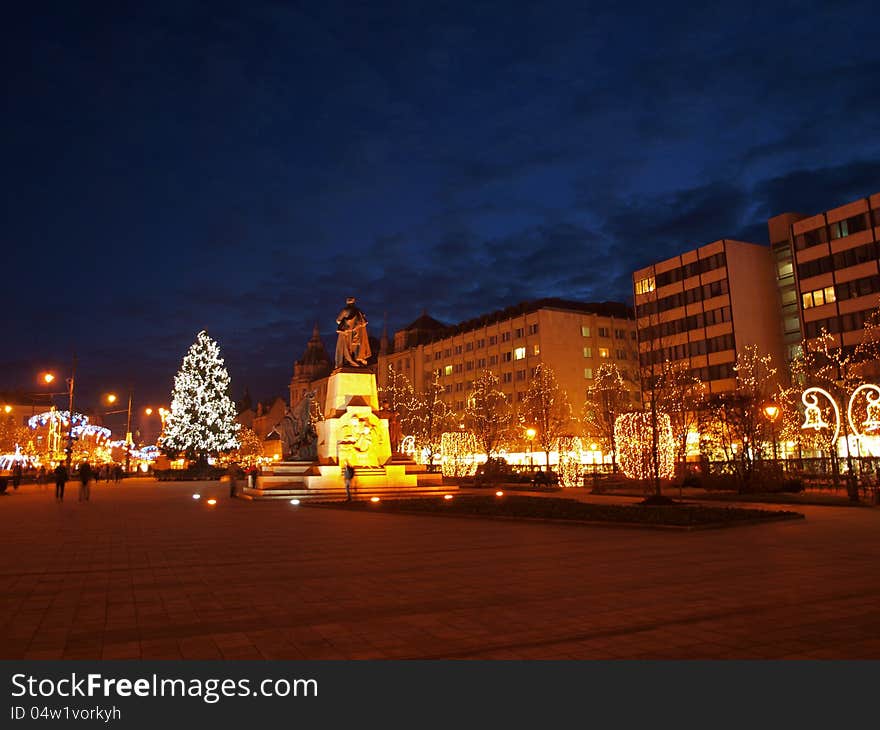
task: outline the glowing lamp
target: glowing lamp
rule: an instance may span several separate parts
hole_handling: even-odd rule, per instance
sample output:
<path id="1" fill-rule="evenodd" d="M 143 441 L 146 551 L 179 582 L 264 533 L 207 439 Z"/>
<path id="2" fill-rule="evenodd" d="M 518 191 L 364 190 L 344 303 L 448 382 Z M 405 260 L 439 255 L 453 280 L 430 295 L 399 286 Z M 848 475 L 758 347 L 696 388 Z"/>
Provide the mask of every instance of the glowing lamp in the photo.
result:
<path id="1" fill-rule="evenodd" d="M 445 500 L 451 500 L 453 499 L 453 495 L 449 494 L 444 495 L 444 497 Z"/>
<path id="2" fill-rule="evenodd" d="M 769 404 L 764 406 L 763 410 L 768 419 L 772 421 L 775 421 L 779 413 L 779 408 L 774 404 Z"/>
<path id="3" fill-rule="evenodd" d="M 290 502 L 290 504 L 296 506 L 300 504 L 300 500 L 296 499 L 291 499 Z"/>
<path id="4" fill-rule="evenodd" d="M 192 495 L 192 499 L 197 500 L 199 500 L 201 497 L 202 496 L 198 493 L 196 493 Z"/>
<path id="5" fill-rule="evenodd" d="M 535 436 L 537 431 L 533 428 L 529 428 L 526 430 L 526 434 L 529 440 L 532 440 Z"/>
<path id="6" fill-rule="evenodd" d="M 12 407 L 9 405 L 5 405 L 4 408 L 4 412 L 8 414 L 9 413 L 12 411 Z"/>
<path id="7" fill-rule="evenodd" d="M 107 402 L 111 404 L 115 403 L 118 397 L 114 394 L 108 394 L 106 397 Z"/>
<path id="8" fill-rule="evenodd" d="M 505 492 L 498 490 L 500 491 L 496 491 L 495 495 L 498 497 L 502 497 L 504 493 Z"/>
<path id="9" fill-rule="evenodd" d="M 380 500 L 380 498 L 375 496 L 370 498 L 370 501 L 374 503 L 378 503 Z"/>
<path id="10" fill-rule="evenodd" d="M 148 408 L 145 409 L 145 414 L 148 416 L 152 415 L 153 411 L 153 409 L 148 407 Z"/>
<path id="11" fill-rule="evenodd" d="M 208 500 L 207 499 L 207 504 L 211 505 L 212 506 L 216 505 L 217 501 L 217 500 L 213 498 Z"/>

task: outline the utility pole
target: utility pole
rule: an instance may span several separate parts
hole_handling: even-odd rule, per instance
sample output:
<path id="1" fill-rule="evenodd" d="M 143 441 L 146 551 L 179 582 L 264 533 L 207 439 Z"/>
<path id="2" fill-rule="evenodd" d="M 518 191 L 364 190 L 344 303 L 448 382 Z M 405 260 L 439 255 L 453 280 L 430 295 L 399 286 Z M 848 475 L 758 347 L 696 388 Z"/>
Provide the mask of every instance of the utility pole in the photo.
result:
<path id="1" fill-rule="evenodd" d="M 69 401 L 69 424 L 66 465 L 68 473 L 70 475 L 72 460 L 73 444 L 74 438 L 73 434 L 74 422 L 74 395 L 75 377 L 76 363 L 77 361 L 75 353 L 73 357 L 71 375 L 67 380 Z"/>

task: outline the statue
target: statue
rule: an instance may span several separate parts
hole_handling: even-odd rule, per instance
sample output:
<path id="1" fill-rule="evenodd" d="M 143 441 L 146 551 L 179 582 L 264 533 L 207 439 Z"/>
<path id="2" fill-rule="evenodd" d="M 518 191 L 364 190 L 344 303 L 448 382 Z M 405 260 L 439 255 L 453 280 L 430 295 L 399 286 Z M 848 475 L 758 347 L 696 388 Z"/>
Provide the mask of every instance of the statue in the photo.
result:
<path id="1" fill-rule="evenodd" d="M 346 305 L 340 312 L 336 319 L 338 336 L 335 359 L 336 368 L 347 366 L 363 368 L 367 366 L 367 361 L 371 354 L 370 346 L 366 328 L 367 322 L 365 314 L 356 306 L 354 297 L 347 297 Z"/>
<path id="2" fill-rule="evenodd" d="M 284 416 L 275 430 L 279 433 L 282 443 L 282 459 L 287 460 L 313 461 L 317 459 L 317 433 L 311 419 L 311 405 L 316 395 L 316 391 L 308 391 L 292 411 L 288 406 Z"/>

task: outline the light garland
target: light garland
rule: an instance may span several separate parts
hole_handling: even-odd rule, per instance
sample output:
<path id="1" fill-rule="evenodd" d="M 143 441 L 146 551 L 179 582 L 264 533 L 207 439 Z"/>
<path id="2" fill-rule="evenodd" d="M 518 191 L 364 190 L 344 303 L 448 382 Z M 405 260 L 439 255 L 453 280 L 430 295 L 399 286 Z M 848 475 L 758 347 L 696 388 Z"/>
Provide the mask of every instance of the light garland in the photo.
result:
<path id="1" fill-rule="evenodd" d="M 559 457 L 558 468 L 558 476 L 560 485 L 564 487 L 575 487 L 580 485 L 581 471 L 582 473 L 581 456 L 583 445 L 581 439 L 576 436 L 560 436 L 555 440 L 554 450 L 558 452 Z"/>
<path id="2" fill-rule="evenodd" d="M 456 477 L 466 477 L 475 475 L 477 465 L 475 457 L 477 450 L 477 443 L 474 435 L 467 432 L 444 432 L 441 437 L 441 468 L 443 476 Z"/>
<path id="3" fill-rule="evenodd" d="M 615 436 L 619 462 L 622 470 L 629 478 L 643 480 L 653 478 L 652 418 L 650 413 L 642 412 L 633 412 L 619 415 L 615 422 Z M 657 413 L 657 445 L 659 478 L 664 479 L 672 476 L 675 464 L 675 441 L 673 437 L 670 418 L 666 413 Z"/>
<path id="4" fill-rule="evenodd" d="M 89 424 L 87 415 L 74 412 L 74 419 L 73 434 L 75 438 L 94 437 L 98 440 L 111 438 L 111 431 L 105 427 Z M 67 428 L 70 421 L 69 411 L 48 411 L 28 418 L 28 427 L 33 430 L 46 426 L 61 425 Z"/>

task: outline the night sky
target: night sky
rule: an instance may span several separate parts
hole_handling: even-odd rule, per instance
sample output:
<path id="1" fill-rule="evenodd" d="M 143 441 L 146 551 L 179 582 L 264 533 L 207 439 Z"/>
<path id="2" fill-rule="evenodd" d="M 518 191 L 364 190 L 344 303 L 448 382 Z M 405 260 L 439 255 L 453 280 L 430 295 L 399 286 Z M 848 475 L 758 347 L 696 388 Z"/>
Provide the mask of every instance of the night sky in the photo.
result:
<path id="1" fill-rule="evenodd" d="M 134 387 L 136 405 L 166 405 L 179 360 L 202 327 L 220 342 L 238 399 L 246 385 L 256 398 L 282 395 L 315 321 L 332 349 L 335 316 L 347 295 L 356 295 L 378 337 L 385 312 L 392 332 L 423 311 L 451 323 L 532 298 L 554 296 L 584 300 L 630 299 L 632 269 L 724 236 L 766 243 L 766 217 L 791 209 L 810 214 L 880 190 L 880 16 L 876 2 L 782 3 L 676 3 L 498 2 L 154 2 L 146 3 L 17 3 L 3 17 L 5 105 L 0 117 L 4 200 L 2 227 L 4 318 L 0 387 L 33 389 L 37 372 L 49 365 L 63 372 L 75 348 L 79 360 L 77 384 L 86 405 L 104 391 Z"/>

